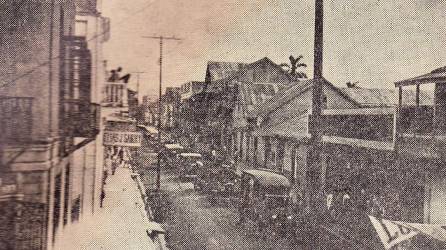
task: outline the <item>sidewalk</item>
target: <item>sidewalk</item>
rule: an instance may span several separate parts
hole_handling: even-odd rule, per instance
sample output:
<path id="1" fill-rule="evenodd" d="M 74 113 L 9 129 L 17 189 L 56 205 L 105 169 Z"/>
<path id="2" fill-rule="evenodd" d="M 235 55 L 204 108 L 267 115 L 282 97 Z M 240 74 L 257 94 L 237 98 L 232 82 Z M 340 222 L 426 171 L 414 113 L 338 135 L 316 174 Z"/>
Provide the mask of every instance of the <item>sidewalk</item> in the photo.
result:
<path id="1" fill-rule="evenodd" d="M 64 235 L 60 239 L 60 243 L 58 249 L 120 249 L 157 249 L 146 233 L 147 225 L 147 218 L 144 214 L 144 205 L 136 184 L 131 177 L 131 170 L 126 168 L 117 168 L 114 176 L 109 174 L 105 188 L 106 196 L 104 200 L 103 207 L 90 218 L 83 218 L 80 223 L 73 224 L 64 231 Z"/>

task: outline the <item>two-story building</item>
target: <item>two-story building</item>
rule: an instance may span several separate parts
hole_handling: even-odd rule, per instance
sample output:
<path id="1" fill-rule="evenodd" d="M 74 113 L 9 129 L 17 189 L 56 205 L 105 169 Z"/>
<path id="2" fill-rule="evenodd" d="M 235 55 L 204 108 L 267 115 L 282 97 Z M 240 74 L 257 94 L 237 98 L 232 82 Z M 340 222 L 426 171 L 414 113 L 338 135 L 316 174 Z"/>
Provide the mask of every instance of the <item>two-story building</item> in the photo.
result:
<path id="1" fill-rule="evenodd" d="M 205 93 L 201 105 L 206 114 L 202 130 L 206 138 L 207 144 L 217 148 L 224 149 L 243 154 L 243 149 L 236 146 L 241 144 L 236 141 L 245 140 L 243 131 L 247 129 L 246 115 L 255 104 L 263 102 L 270 98 L 281 89 L 298 82 L 298 79 L 291 75 L 269 59 L 265 57 L 255 62 L 249 64 L 237 63 L 220 63 L 210 62 L 206 71 L 205 88 Z"/>
<path id="2" fill-rule="evenodd" d="M 0 249 L 49 249 L 58 248 L 57 240 L 67 227 L 99 209 L 100 191 L 102 187 L 102 155 L 97 154 L 103 143 L 97 140 L 100 127 L 100 110 L 99 105 L 102 73 L 98 65 L 102 64 L 100 50 L 108 35 L 107 20 L 100 16 L 95 1 L 23 1 L 19 4 L 13 1 L 0 4 L 4 13 L 0 26 L 3 31 L 1 41 L 8 41 L 5 46 L 0 46 L 1 61 L 0 69 L 3 81 L 0 85 L 0 190 Z M 83 32 L 77 24 L 80 19 L 91 26 L 87 33 Z"/>

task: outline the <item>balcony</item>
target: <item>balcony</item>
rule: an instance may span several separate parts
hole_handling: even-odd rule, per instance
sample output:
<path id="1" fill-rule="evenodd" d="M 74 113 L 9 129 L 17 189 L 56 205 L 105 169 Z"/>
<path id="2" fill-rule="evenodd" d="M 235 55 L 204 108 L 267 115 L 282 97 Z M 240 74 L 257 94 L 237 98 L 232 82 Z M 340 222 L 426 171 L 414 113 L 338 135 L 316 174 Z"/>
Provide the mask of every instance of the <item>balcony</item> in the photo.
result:
<path id="1" fill-rule="evenodd" d="M 128 96 L 127 91 L 127 87 L 125 83 L 117 82 L 106 82 L 104 87 L 103 90 L 103 96 L 102 105 L 108 107 L 123 107 L 128 106 L 127 100 Z"/>
<path id="2" fill-rule="evenodd" d="M 100 127 L 100 106 L 97 104 L 84 101 L 76 100 L 66 100 L 64 104 L 64 122 L 62 125 L 65 136 L 76 137 L 92 138 L 96 136 L 99 132 Z"/>
<path id="3" fill-rule="evenodd" d="M 400 120 L 398 128 L 400 132 L 404 134 L 421 135 L 432 135 L 434 131 L 434 106 L 403 106 L 400 111 Z"/>
<path id="4" fill-rule="evenodd" d="M 386 150 L 393 150 L 394 124 L 394 118 L 395 108 L 363 108 L 361 109 L 343 109 L 323 110 L 321 119 L 322 119 L 321 123 L 323 126 L 323 141 L 327 143 L 338 144 L 343 144 L 358 147 Z"/>
<path id="5" fill-rule="evenodd" d="M 9 144 L 13 143 L 15 144 L 19 144 L 31 141 L 32 129 L 32 116 L 33 98 L 29 97 L 12 97 L 0 96 L 0 144 Z"/>
<path id="6" fill-rule="evenodd" d="M 425 106 L 402 106 L 400 110 L 400 117 L 397 129 L 399 134 L 399 152 L 404 156 L 410 156 L 418 158 L 441 158 L 446 152 L 446 142 L 445 131 L 440 116 L 435 116 L 435 109 L 433 105 Z"/>

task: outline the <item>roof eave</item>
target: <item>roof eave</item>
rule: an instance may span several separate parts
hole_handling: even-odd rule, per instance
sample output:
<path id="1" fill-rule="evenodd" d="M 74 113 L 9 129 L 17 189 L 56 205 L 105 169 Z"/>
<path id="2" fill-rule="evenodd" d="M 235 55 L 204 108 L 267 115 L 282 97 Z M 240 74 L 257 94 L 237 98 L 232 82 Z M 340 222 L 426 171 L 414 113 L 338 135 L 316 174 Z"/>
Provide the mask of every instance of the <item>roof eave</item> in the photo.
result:
<path id="1" fill-rule="evenodd" d="M 436 77 L 427 77 L 425 78 L 417 77 L 405 80 L 399 81 L 394 83 L 395 85 L 395 87 L 399 87 L 415 85 L 431 83 L 445 83 L 446 81 L 446 76 L 438 76 Z"/>

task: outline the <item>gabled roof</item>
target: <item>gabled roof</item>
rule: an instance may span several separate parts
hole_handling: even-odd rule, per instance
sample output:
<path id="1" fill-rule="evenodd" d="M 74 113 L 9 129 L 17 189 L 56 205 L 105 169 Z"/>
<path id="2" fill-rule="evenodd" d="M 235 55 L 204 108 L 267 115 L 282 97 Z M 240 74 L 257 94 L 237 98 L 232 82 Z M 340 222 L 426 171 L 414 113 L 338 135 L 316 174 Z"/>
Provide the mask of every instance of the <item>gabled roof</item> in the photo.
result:
<path id="1" fill-rule="evenodd" d="M 364 88 L 339 88 L 345 95 L 347 95 L 364 107 L 389 107 L 394 106 L 398 104 L 398 92 L 394 89 Z M 416 93 L 414 90 L 407 89 L 403 89 L 403 96 L 402 100 L 404 105 L 415 105 Z M 420 91 L 420 105 L 433 105 L 433 93 L 425 91 Z"/>
<path id="2" fill-rule="evenodd" d="M 435 69 L 428 74 L 424 74 L 420 76 L 415 77 L 400 81 L 394 83 L 396 87 L 412 85 L 428 83 L 445 82 L 446 82 L 446 66 Z"/>
<path id="3" fill-rule="evenodd" d="M 261 59 L 249 64 L 242 63 L 214 62 L 208 62 L 207 76 L 208 74 L 211 82 L 207 81 L 206 92 L 212 92 L 217 89 L 221 88 L 225 84 L 230 81 L 236 79 L 248 70 L 255 68 L 260 67 L 265 64 L 269 64 L 276 68 L 285 75 L 286 75 L 291 82 L 299 80 L 290 74 L 286 71 L 279 65 L 275 63 L 267 57 Z M 219 77 L 223 75 L 225 77 Z"/>
<path id="4" fill-rule="evenodd" d="M 245 106 L 246 110 L 248 111 L 252 110 L 253 106 L 258 104 L 263 103 L 271 98 L 279 91 L 287 87 L 283 84 L 277 83 L 261 83 L 243 82 L 239 82 L 238 85 L 241 99 L 240 102 L 241 105 Z"/>
<path id="5" fill-rule="evenodd" d="M 278 120 L 274 120 L 273 122 L 269 122 L 256 129 L 253 134 L 257 136 L 276 136 L 304 140 L 309 138 L 312 136 L 308 132 L 308 112 L 302 113 L 295 113 L 289 112 L 291 113 L 285 115 Z"/>
<path id="6" fill-rule="evenodd" d="M 316 79 L 308 79 L 296 83 L 286 88 L 282 91 L 278 92 L 275 96 L 264 103 L 255 106 L 252 112 L 249 113 L 248 116 L 253 117 L 266 115 L 289 102 L 301 94 L 309 88 L 311 88 L 315 80 Z M 356 105 L 361 106 L 356 101 L 347 95 L 340 91 L 340 89 L 336 87 L 328 81 L 323 78 L 321 80 L 324 85 L 331 88 L 342 96 Z"/>
<path id="7" fill-rule="evenodd" d="M 211 82 L 219 80 L 228 77 L 233 74 L 247 65 L 246 63 L 232 62 L 223 62 L 209 61 L 207 65 L 207 73 L 206 71 L 207 76 L 205 76 L 210 78 L 205 80 L 207 80 Z"/>

